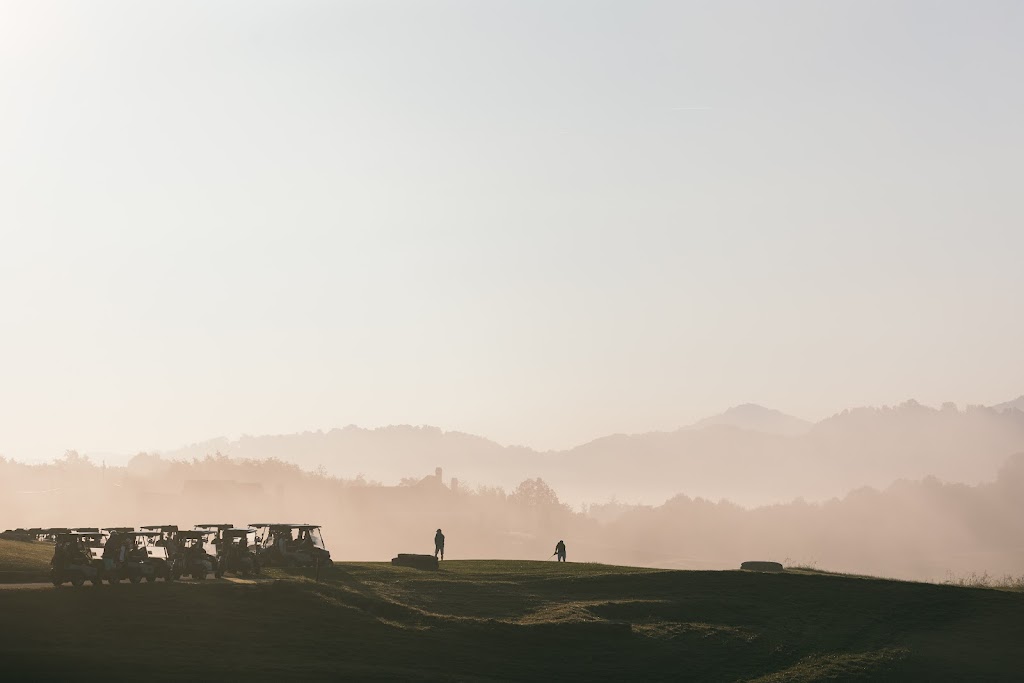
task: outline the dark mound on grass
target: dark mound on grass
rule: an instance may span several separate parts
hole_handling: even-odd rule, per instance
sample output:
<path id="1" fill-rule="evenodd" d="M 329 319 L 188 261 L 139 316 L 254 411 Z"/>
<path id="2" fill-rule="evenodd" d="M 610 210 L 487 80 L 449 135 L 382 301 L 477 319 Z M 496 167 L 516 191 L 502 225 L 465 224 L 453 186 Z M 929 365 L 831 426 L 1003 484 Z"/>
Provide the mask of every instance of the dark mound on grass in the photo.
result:
<path id="1" fill-rule="evenodd" d="M 741 569 L 749 571 L 772 572 L 783 572 L 784 568 L 781 563 L 768 561 L 749 561 L 741 563 Z"/>
<path id="2" fill-rule="evenodd" d="M 391 560 L 391 565 L 396 566 L 409 567 L 424 570 L 437 570 L 439 565 L 438 559 L 434 555 L 416 554 L 399 554 Z"/>

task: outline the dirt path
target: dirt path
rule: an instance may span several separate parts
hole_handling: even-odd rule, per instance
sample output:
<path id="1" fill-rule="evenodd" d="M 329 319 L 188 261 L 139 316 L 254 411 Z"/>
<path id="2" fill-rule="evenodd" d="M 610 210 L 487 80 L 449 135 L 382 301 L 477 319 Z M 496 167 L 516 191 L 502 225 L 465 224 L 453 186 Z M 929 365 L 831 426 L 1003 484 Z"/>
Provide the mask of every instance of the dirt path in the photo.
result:
<path id="1" fill-rule="evenodd" d="M 262 580 L 234 577 L 223 576 L 221 580 L 232 583 L 246 585 L 254 585 L 260 583 L 264 583 L 268 581 L 266 579 Z"/>

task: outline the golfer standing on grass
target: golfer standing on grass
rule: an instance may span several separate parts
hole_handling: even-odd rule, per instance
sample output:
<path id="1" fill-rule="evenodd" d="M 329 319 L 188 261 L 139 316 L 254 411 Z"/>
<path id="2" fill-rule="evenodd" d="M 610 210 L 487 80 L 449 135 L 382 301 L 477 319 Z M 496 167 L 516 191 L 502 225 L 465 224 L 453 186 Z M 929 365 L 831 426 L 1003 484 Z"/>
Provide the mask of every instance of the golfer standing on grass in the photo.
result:
<path id="1" fill-rule="evenodd" d="M 558 540 L 560 541 L 556 544 L 555 553 L 554 553 L 557 557 L 559 562 L 566 562 L 566 548 L 565 544 L 563 540 Z"/>
<path id="2" fill-rule="evenodd" d="M 437 529 L 435 536 L 435 558 L 439 555 L 441 560 L 445 559 L 444 558 L 444 550 L 445 538 L 443 534 L 441 529 Z"/>

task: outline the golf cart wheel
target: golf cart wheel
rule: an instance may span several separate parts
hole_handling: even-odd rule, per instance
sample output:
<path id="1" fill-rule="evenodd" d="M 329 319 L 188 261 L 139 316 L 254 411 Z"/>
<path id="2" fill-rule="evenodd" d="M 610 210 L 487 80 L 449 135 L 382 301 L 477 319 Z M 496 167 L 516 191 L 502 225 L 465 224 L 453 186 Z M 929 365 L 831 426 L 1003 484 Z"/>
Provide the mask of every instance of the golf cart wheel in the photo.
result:
<path id="1" fill-rule="evenodd" d="M 51 572 L 51 581 L 54 587 L 58 588 L 62 585 L 63 581 L 61 577 L 55 572 Z"/>
<path id="2" fill-rule="evenodd" d="M 98 586 L 102 585 L 102 581 L 103 580 L 98 577 L 95 578 L 89 579 L 93 586 Z"/>
<path id="3" fill-rule="evenodd" d="M 214 572 L 215 578 L 219 579 L 223 577 L 224 571 L 220 569 L 219 569 Z M 204 577 L 205 579 L 205 574 Z"/>
<path id="4" fill-rule="evenodd" d="M 192 577 L 195 581 L 196 580 L 202 581 L 206 579 L 207 573 L 204 571 L 196 571 L 198 572 L 193 572 Z"/>
<path id="5" fill-rule="evenodd" d="M 109 585 L 117 585 L 120 581 L 120 577 L 116 574 L 109 576 L 108 579 L 107 578 Z"/>
<path id="6" fill-rule="evenodd" d="M 175 574 L 173 571 L 169 571 L 165 576 L 164 578 L 165 582 L 172 582 L 176 579 Z"/>
<path id="7" fill-rule="evenodd" d="M 153 575 L 147 575 L 145 578 L 147 582 L 147 583 L 151 583 L 155 582 L 156 578 L 155 574 Z"/>
<path id="8" fill-rule="evenodd" d="M 134 574 L 129 577 L 130 582 L 134 584 L 138 584 L 141 580 L 141 576 L 138 575 L 138 574 Z"/>
<path id="9" fill-rule="evenodd" d="M 80 574 L 76 574 L 71 578 L 71 582 L 74 587 L 77 588 L 81 587 L 84 583 L 84 578 Z"/>

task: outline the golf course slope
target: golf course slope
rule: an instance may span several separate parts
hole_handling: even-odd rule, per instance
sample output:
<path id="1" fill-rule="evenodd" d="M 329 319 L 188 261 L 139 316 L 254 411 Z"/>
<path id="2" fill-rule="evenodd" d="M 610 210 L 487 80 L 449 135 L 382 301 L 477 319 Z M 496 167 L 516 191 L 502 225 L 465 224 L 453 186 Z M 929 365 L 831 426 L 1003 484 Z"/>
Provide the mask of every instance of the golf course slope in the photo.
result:
<path id="1" fill-rule="evenodd" d="M 446 561 L 436 573 L 378 563 L 343 563 L 322 571 L 318 584 L 309 570 L 269 570 L 258 583 L 207 581 L 35 590 L 0 590 L 3 673 L 35 678 L 226 680 L 597 680 L 796 681 L 877 680 L 1019 680 L 1024 629 L 1024 593 L 807 573 L 780 573 L 669 571 L 587 564 L 502 561 Z"/>
<path id="2" fill-rule="evenodd" d="M 0 538 L 0 583 L 8 583 L 28 581 L 46 581 L 49 570 L 49 562 L 54 552 L 54 543 L 31 541 L 19 541 Z"/>

